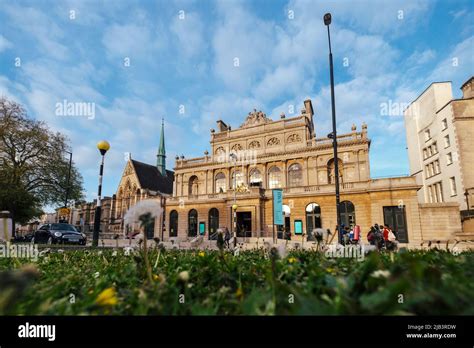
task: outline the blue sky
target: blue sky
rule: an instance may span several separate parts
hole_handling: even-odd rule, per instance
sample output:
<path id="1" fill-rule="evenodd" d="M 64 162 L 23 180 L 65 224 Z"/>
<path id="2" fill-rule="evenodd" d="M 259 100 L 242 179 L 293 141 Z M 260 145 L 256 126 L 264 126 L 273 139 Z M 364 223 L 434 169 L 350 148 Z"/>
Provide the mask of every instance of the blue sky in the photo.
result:
<path id="1" fill-rule="evenodd" d="M 349 132 L 352 124 L 361 125 L 365 120 L 371 140 L 371 177 L 407 174 L 408 166 L 403 119 L 401 115 L 381 115 L 381 103 L 408 104 L 434 81 L 452 81 L 454 97 L 460 97 L 459 86 L 474 73 L 473 1 L 385 1 L 381 0 L 353 1 L 275 1 L 265 0 L 243 1 L 120 1 L 0 1 L 0 93 L 23 104 L 31 116 L 45 121 L 55 130 L 65 133 L 71 140 L 74 159 L 84 178 L 87 198 L 92 200 L 96 193 L 99 155 L 95 143 L 106 138 L 112 146 L 107 156 L 103 191 L 107 196 L 115 193 L 125 162 L 125 153 L 131 152 L 133 159 L 155 164 L 162 116 L 165 120 L 167 155 L 167 167 L 172 168 L 176 154 L 192 157 L 202 156 L 209 147 L 210 129 L 220 117 L 235 128 L 241 124 L 248 112 L 256 108 L 276 120 L 283 111 L 289 117 L 291 106 L 298 113 L 307 97 L 313 101 L 317 137 L 324 137 L 330 130 L 330 106 L 327 35 L 322 19 L 324 13 L 330 11 L 334 17 L 331 27 L 335 72 L 338 133 Z M 95 103 L 95 117 L 56 116 L 56 104 L 65 101 Z"/>

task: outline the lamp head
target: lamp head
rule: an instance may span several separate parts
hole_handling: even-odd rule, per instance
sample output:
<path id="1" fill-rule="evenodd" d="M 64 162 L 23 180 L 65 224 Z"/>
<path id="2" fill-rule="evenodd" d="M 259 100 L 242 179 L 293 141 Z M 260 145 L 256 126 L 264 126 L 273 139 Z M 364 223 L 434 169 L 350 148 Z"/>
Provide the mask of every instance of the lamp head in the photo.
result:
<path id="1" fill-rule="evenodd" d="M 110 149 L 110 145 L 107 141 L 103 140 L 97 144 L 97 148 L 98 148 L 101 154 L 101 155 L 105 155 L 106 152 Z"/>
<path id="2" fill-rule="evenodd" d="M 233 204 L 232 207 L 233 210 L 235 211 L 238 207 L 238 205 L 237 204 Z"/>
<path id="3" fill-rule="evenodd" d="M 323 18 L 324 19 L 324 23 L 327 27 L 328 26 L 331 24 L 331 15 L 330 13 L 326 13 Z"/>

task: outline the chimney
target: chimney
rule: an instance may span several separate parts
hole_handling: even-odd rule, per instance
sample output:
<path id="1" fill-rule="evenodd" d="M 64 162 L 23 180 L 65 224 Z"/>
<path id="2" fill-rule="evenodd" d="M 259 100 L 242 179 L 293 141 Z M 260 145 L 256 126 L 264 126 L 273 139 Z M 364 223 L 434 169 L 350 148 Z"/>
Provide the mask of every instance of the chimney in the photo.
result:
<path id="1" fill-rule="evenodd" d="M 217 123 L 217 127 L 219 132 L 227 131 L 229 128 L 226 124 L 226 123 L 221 120 L 218 120 Z"/>
<path id="2" fill-rule="evenodd" d="M 310 99 L 308 99 L 304 101 L 305 110 L 307 115 L 309 115 L 313 116 L 314 114 L 312 103 Z"/>
<path id="3" fill-rule="evenodd" d="M 473 87 L 474 80 L 474 76 L 473 76 L 465 82 L 461 87 L 461 88 L 463 95 L 463 99 L 466 99 L 474 97 L 474 85 Z"/>

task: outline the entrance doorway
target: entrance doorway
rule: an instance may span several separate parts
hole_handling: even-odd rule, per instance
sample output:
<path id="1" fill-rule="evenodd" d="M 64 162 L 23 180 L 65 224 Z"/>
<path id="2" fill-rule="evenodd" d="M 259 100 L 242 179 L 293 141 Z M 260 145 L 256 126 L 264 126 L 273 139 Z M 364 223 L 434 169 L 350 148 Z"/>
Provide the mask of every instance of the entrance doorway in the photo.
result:
<path id="1" fill-rule="evenodd" d="M 237 237 L 251 237 L 252 235 L 252 216 L 251 212 L 237 212 Z"/>
<path id="2" fill-rule="evenodd" d="M 209 228 L 209 239 L 212 240 L 217 240 L 217 231 L 219 227 L 219 213 L 218 209 L 214 208 L 211 208 L 209 212 L 209 220 L 208 224 Z"/>
<path id="3" fill-rule="evenodd" d="M 390 228 L 396 235 L 399 242 L 404 243 L 408 243 L 408 238 L 406 218 L 406 211 L 405 206 L 384 206 L 383 209 L 384 220 L 384 224 L 388 224 Z"/>
<path id="4" fill-rule="evenodd" d="M 198 214 L 196 210 L 194 209 L 193 209 L 189 211 L 188 218 L 188 235 L 189 237 L 193 237 L 197 236 L 198 226 Z"/>

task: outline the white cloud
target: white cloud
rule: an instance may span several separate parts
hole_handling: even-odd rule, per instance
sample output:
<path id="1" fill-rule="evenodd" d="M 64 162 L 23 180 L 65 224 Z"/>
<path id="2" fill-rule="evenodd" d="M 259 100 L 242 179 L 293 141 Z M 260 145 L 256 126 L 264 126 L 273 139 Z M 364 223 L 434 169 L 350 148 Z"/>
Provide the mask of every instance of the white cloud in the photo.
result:
<path id="1" fill-rule="evenodd" d="M 37 44 L 43 55 L 49 57 L 60 60 L 65 60 L 68 56 L 68 48 L 61 42 L 65 37 L 63 30 L 49 17 L 39 10 L 31 7 L 22 7 L 15 5 L 7 4 L 2 5 L 4 11 L 9 15 L 9 20 L 13 26 L 33 37 L 32 43 Z"/>
<path id="2" fill-rule="evenodd" d="M 272 48 L 274 41 L 272 34 L 273 27 L 273 23 L 264 21 L 258 18 L 253 14 L 242 7 L 234 3 L 230 3 L 228 7 L 221 4 L 218 13 L 218 22 L 214 33 L 212 43 L 215 57 L 214 66 L 215 75 L 224 82 L 228 90 L 244 93 L 250 89 L 258 76 L 268 63 L 268 59 L 271 55 Z"/>
<path id="3" fill-rule="evenodd" d="M 172 22 L 170 29 L 178 37 L 178 46 L 179 54 L 187 58 L 191 58 L 207 49 L 207 44 L 204 40 L 203 34 L 204 26 L 198 14 L 191 12 L 185 12 L 184 17 L 182 20 L 179 16 L 175 16 Z"/>
<path id="4" fill-rule="evenodd" d="M 474 65 L 474 36 L 470 36 L 470 37 L 457 44 L 452 50 L 447 50 L 447 52 L 451 52 L 443 60 L 438 63 L 426 80 L 431 82 L 438 81 L 452 81 L 463 82 L 472 76 L 472 69 Z"/>
<path id="5" fill-rule="evenodd" d="M 135 57 L 137 56 L 142 57 L 153 48 L 157 48 L 157 41 L 152 36 L 152 32 L 149 27 L 132 24 L 122 25 L 114 24 L 108 27 L 107 27 L 104 33 L 102 41 L 106 49 L 109 56 L 113 58 L 120 57 L 120 58 L 131 57 Z"/>
<path id="6" fill-rule="evenodd" d="M 13 47 L 12 43 L 6 39 L 3 35 L 0 34 L 0 52 L 4 51 L 12 47 Z"/>

